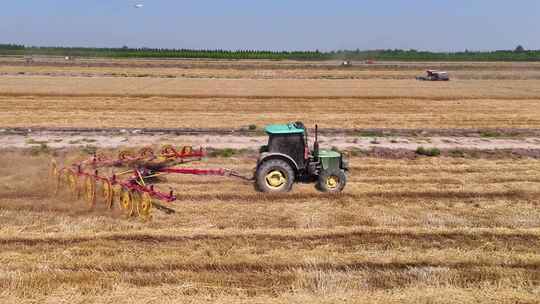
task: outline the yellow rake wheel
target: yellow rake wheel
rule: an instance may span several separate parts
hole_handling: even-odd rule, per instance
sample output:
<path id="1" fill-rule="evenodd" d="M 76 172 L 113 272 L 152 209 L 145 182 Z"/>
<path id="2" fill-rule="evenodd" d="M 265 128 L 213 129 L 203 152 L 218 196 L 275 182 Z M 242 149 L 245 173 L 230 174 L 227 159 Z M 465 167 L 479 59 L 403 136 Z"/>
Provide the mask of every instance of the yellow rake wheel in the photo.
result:
<path id="1" fill-rule="evenodd" d="M 139 152 L 139 156 L 143 158 L 144 159 L 151 159 L 155 157 L 154 152 L 152 148 L 148 147 L 143 147 Z"/>
<path id="2" fill-rule="evenodd" d="M 126 150 L 119 152 L 118 159 L 121 160 L 127 160 L 131 158 L 133 158 L 133 153 L 130 151 Z"/>
<path id="3" fill-rule="evenodd" d="M 122 199 L 123 189 L 121 186 L 117 185 L 115 187 L 114 185 L 112 189 L 113 193 L 113 196 L 111 208 L 114 208 L 114 203 L 117 202 L 122 209 L 122 205 L 121 203 Z"/>
<path id="4" fill-rule="evenodd" d="M 163 146 L 160 153 L 163 158 L 167 158 L 166 159 L 175 157 L 177 154 L 177 153 L 175 149 L 172 145 L 166 145 L 164 146 Z"/>
<path id="5" fill-rule="evenodd" d="M 54 196 L 58 193 L 60 185 L 59 184 L 59 175 L 60 175 L 56 161 L 53 159 L 50 164 L 49 175 L 49 180 L 52 184 L 52 189 Z"/>
<path id="6" fill-rule="evenodd" d="M 105 204 L 109 209 L 113 209 L 114 194 L 114 190 L 109 180 L 106 179 L 101 181 L 101 187 L 103 200 Z"/>
<path id="7" fill-rule="evenodd" d="M 184 155 L 188 155 L 192 154 L 193 150 L 194 149 L 190 146 L 184 146 L 182 149 L 182 153 L 180 154 Z"/>
<path id="8" fill-rule="evenodd" d="M 134 204 L 133 199 L 133 195 L 131 191 L 126 189 L 123 189 L 121 193 L 120 204 L 122 208 L 126 213 L 129 217 L 133 216 L 135 212 Z"/>
<path id="9" fill-rule="evenodd" d="M 138 216 L 144 219 L 148 219 L 151 217 L 152 205 L 152 201 L 151 197 L 148 193 L 144 192 L 146 193 L 138 194 L 136 195 L 137 209 Z"/>
<path id="10" fill-rule="evenodd" d="M 56 177 L 54 177 L 54 183 L 53 194 L 57 196 L 60 191 L 62 185 L 63 186 L 65 181 L 65 177 L 64 176 L 63 171 L 58 171 L 58 173 Z"/>
<path id="11" fill-rule="evenodd" d="M 96 200 L 96 182 L 94 178 L 90 176 L 87 176 L 85 180 L 84 188 L 85 192 L 85 198 L 89 206 L 89 207 L 93 208 L 95 206 Z"/>
<path id="12" fill-rule="evenodd" d="M 57 179 L 59 172 L 57 162 L 53 159 L 50 164 L 50 168 L 49 173 L 50 178 L 53 180 Z"/>
<path id="13" fill-rule="evenodd" d="M 79 199 L 80 197 L 80 190 L 79 186 L 78 175 L 73 171 L 71 170 L 66 173 L 66 182 L 69 189 L 74 199 Z"/>
<path id="14" fill-rule="evenodd" d="M 100 153 L 96 154 L 96 158 L 95 156 L 96 161 L 105 161 L 107 160 L 107 156 L 106 155 L 102 153 Z"/>

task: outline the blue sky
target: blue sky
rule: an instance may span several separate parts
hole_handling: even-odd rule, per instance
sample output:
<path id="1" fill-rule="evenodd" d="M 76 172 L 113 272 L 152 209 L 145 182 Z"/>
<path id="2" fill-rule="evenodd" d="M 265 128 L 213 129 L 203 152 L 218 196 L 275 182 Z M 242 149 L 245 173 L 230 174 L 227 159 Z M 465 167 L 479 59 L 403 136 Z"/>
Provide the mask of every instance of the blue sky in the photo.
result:
<path id="1" fill-rule="evenodd" d="M 125 45 L 133 47 L 198 48 L 295 50 L 318 49 L 322 50 L 347 49 L 413 48 L 441 51 L 511 49 L 520 44 L 529 49 L 540 49 L 540 0 L 532 0 L 351 0 L 138 0 L 18 0 L 3 2 L 0 11 L 0 43 L 17 43 L 29 45 L 44 45 L 117 47 Z M 137 2 L 145 5 L 140 9 L 133 8 Z"/>

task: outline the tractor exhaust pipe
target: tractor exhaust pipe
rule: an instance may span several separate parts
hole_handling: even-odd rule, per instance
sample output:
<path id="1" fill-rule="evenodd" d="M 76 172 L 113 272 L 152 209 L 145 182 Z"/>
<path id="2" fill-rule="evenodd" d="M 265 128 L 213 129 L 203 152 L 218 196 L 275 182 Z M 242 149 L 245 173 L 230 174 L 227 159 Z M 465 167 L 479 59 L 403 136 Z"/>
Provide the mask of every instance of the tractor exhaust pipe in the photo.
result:
<path id="1" fill-rule="evenodd" d="M 314 150 L 313 148 L 314 153 L 314 157 L 318 157 L 319 153 L 319 149 L 318 134 L 318 126 L 316 123 L 315 128 L 315 135 Z"/>

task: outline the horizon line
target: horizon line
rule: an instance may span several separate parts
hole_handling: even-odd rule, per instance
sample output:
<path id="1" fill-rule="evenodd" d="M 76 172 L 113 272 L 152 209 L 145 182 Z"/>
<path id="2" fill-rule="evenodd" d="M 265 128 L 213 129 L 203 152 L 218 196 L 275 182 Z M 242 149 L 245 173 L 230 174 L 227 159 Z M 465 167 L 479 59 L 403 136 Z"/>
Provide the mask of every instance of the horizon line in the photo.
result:
<path id="1" fill-rule="evenodd" d="M 401 49 L 397 48 L 363 49 L 335 49 L 331 50 L 309 49 L 274 50 L 264 49 L 239 49 L 217 48 L 179 48 L 157 47 L 150 47 L 146 46 L 132 47 L 126 45 L 122 46 L 70 46 L 32 45 L 12 43 L 5 43 L 1 42 L 0 46 L 11 46 L 29 48 L 33 48 L 84 49 L 112 49 L 121 50 L 125 49 L 130 50 L 153 50 L 176 51 L 180 51 L 184 50 L 191 51 L 204 51 L 209 52 L 213 51 L 236 52 L 248 51 L 253 52 L 285 53 L 289 52 L 317 53 L 325 54 L 325 53 L 348 52 L 370 52 L 393 51 L 419 52 L 445 54 L 460 53 L 465 53 L 469 52 L 474 53 L 505 52 L 514 52 L 519 45 L 513 49 L 503 49 L 477 50 L 465 48 L 466 49 L 460 51 L 454 50 L 440 51 L 416 49 L 412 48 Z M 523 49 L 523 52 L 538 52 L 540 49 Z"/>

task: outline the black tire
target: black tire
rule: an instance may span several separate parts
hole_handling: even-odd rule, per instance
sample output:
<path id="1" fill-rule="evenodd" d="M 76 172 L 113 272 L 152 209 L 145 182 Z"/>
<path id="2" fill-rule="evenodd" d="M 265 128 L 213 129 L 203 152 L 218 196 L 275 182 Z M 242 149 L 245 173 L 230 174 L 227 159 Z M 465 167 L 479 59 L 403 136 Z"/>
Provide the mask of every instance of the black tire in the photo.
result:
<path id="1" fill-rule="evenodd" d="M 255 186 L 258 191 L 266 193 L 280 193 L 289 192 L 292 188 L 295 179 L 295 175 L 293 170 L 291 166 L 285 161 L 280 159 L 272 159 L 265 161 L 259 165 L 256 173 L 256 177 Z M 274 171 L 276 175 L 280 176 L 281 180 L 277 181 L 275 186 L 270 185 L 271 180 L 266 177 Z"/>
<path id="2" fill-rule="evenodd" d="M 337 170 L 327 170 L 322 172 L 319 176 L 318 181 L 316 185 L 316 189 L 322 192 L 333 193 L 338 193 L 342 192 L 346 185 L 347 181 L 347 176 L 343 170 L 339 169 Z M 333 183 L 326 182 L 330 179 L 333 179 L 335 186 L 330 185 Z"/>

